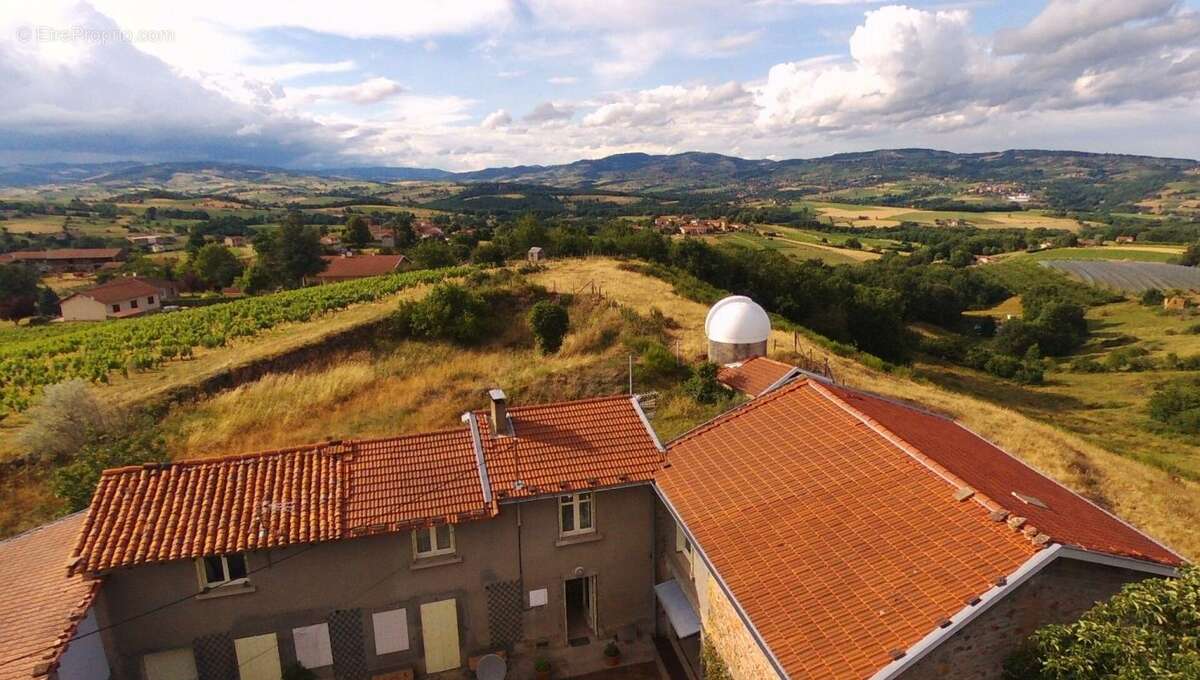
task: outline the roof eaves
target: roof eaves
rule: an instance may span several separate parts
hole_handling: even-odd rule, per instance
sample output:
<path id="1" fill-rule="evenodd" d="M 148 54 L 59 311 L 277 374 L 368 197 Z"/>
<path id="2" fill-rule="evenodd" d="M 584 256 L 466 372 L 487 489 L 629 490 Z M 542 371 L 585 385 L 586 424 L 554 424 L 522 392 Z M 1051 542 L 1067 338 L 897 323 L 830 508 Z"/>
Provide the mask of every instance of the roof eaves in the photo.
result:
<path id="1" fill-rule="evenodd" d="M 1002 581 L 965 606 L 910 647 L 900 656 L 871 676 L 869 680 L 888 680 L 899 676 L 1011 592 L 1049 565 L 1059 555 L 1063 548 L 1058 543 L 1049 548 L 1035 553 Z"/>

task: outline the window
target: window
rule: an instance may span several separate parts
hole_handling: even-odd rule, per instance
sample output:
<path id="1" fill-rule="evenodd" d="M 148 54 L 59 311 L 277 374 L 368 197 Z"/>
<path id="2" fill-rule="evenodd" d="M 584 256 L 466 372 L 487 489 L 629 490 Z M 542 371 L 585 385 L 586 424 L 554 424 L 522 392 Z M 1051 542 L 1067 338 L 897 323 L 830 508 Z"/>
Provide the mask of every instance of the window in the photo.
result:
<path id="1" fill-rule="evenodd" d="M 236 553 L 228 555 L 204 557 L 201 561 L 201 586 L 206 589 L 223 586 L 235 582 L 245 580 L 248 574 L 244 553 Z"/>
<path id="2" fill-rule="evenodd" d="M 576 494 L 559 496 L 560 510 L 560 535 L 574 535 L 588 533 L 594 531 L 593 495 L 590 491 Z"/>
<path id="3" fill-rule="evenodd" d="M 438 526 L 414 530 L 412 535 L 414 554 L 417 559 L 442 555 L 446 555 L 455 553 L 453 525 L 440 525 Z"/>
<path id="4" fill-rule="evenodd" d="M 149 305 L 153 305 L 155 301 L 155 300 L 154 296 L 148 296 L 147 299 L 147 304 Z"/>
<path id="5" fill-rule="evenodd" d="M 137 309 L 139 305 L 138 304 L 138 300 L 135 298 L 130 300 L 130 308 L 133 309 Z"/>
<path id="6" fill-rule="evenodd" d="M 112 304 L 111 306 L 113 314 L 114 313 L 116 313 L 120 311 L 120 304 L 118 303 L 116 304 Z"/>

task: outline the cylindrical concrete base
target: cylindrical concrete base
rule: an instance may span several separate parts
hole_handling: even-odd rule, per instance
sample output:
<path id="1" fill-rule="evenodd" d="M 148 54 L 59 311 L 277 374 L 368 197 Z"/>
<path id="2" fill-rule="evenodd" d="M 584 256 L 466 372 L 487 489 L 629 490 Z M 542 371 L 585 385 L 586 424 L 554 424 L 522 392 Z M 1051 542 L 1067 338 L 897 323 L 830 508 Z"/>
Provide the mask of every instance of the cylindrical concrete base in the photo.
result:
<path id="1" fill-rule="evenodd" d="M 744 343 L 738 344 L 726 343 L 710 340 L 708 346 L 708 357 L 711 362 L 721 365 L 743 362 L 751 358 L 759 356 L 766 356 L 767 350 L 767 340 L 755 343 Z"/>

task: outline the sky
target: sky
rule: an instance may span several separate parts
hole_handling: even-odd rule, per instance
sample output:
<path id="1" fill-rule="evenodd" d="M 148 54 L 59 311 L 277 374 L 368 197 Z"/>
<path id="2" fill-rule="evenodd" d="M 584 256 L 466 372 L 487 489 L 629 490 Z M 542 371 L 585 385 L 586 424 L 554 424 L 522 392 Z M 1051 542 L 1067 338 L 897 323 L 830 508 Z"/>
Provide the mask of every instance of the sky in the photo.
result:
<path id="1" fill-rule="evenodd" d="M 383 165 L 468 170 L 507 165 L 560 163 L 624 152 L 670 153 L 704 151 L 754 158 L 803 158 L 880 148 L 927 147 L 959 151 L 1046 148 L 1200 158 L 1200 0 L 1013 0 L 891 4 L 850 0 L 342 0 L 44 1 L 0 6 L 0 163 L 210 160 L 301 168 Z"/>

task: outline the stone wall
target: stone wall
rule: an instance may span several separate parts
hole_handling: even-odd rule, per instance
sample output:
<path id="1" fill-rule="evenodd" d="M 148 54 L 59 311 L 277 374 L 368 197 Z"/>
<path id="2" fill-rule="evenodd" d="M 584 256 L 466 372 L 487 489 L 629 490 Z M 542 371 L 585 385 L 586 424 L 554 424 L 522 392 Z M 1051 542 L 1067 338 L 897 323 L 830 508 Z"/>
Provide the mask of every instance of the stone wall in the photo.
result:
<path id="1" fill-rule="evenodd" d="M 1003 662 L 1032 632 L 1043 625 L 1073 621 L 1097 603 L 1111 597 L 1126 583 L 1141 580 L 1149 576 L 1145 573 L 1074 560 L 1060 558 L 1017 588 L 923 658 L 901 676 L 905 680 L 919 680 L 950 677 L 988 680 L 1001 678 Z"/>
<path id="2" fill-rule="evenodd" d="M 779 676 L 770 661 L 742 621 L 733 605 L 727 597 L 715 578 L 707 578 L 707 614 L 703 619 L 703 634 L 725 662 L 732 677 L 736 680 L 778 680 Z"/>

